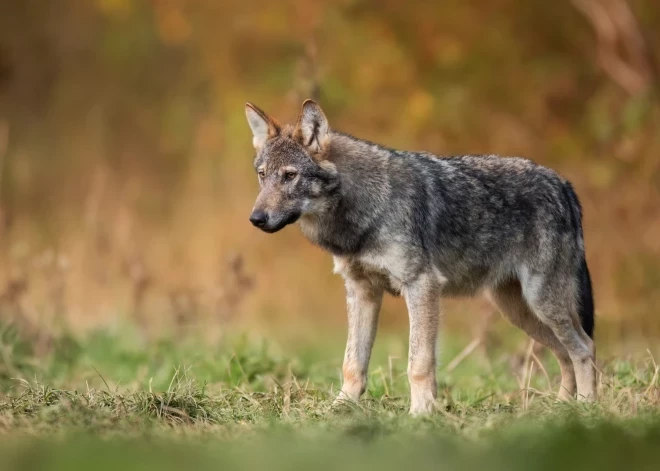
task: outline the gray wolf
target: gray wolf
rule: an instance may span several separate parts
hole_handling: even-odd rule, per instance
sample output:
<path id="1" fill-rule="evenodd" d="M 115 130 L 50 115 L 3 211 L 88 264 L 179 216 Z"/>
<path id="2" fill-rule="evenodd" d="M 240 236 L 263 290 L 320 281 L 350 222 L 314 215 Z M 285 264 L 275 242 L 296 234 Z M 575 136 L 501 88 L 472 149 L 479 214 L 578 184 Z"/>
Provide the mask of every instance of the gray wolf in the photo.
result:
<path id="1" fill-rule="evenodd" d="M 253 225 L 270 234 L 297 222 L 307 239 L 334 255 L 335 271 L 345 279 L 348 311 L 348 336 L 343 365 L 343 384 L 337 400 L 357 401 L 366 388 L 368 365 L 377 327 L 380 305 L 385 292 L 403 296 L 407 306 L 410 326 L 408 372 L 411 394 L 410 412 L 415 415 L 432 412 L 436 395 L 436 350 L 441 298 L 485 293 L 509 321 L 555 353 L 561 369 L 560 399 L 578 398 L 584 400 L 596 399 L 595 350 L 593 339 L 594 309 L 590 276 L 585 257 L 581 207 L 572 185 L 553 171 L 523 158 L 480 155 L 440 157 L 424 152 L 396 151 L 331 129 L 320 106 L 308 99 L 303 105 L 296 125 L 282 125 L 252 103 L 245 106 L 256 152 L 254 164 L 261 189 L 249 219 Z"/>

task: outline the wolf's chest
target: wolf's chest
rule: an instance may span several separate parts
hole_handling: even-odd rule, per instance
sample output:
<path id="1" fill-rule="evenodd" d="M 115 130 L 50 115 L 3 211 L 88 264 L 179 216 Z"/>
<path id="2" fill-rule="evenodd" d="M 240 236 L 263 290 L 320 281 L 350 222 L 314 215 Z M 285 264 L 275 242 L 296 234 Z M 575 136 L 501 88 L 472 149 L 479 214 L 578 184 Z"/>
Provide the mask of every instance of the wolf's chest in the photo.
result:
<path id="1" fill-rule="evenodd" d="M 411 275 L 411 258 L 401 246 L 393 244 L 383 248 L 369 251 L 356 257 L 356 262 L 362 267 L 365 272 L 376 274 L 386 278 L 393 290 L 397 291 L 401 291 L 402 286 Z"/>

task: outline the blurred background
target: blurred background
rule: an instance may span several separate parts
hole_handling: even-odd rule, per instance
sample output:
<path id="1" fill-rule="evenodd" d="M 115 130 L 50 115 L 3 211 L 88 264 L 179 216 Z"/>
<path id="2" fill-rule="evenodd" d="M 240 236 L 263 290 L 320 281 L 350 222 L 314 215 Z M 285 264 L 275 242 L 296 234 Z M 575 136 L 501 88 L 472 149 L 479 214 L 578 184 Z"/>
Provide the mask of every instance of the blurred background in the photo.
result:
<path id="1" fill-rule="evenodd" d="M 345 323 L 343 281 L 332 273 L 331 257 L 303 239 L 296 226 L 270 236 L 251 227 L 248 218 L 257 191 L 250 132 L 244 116 L 244 101 L 252 101 L 283 122 L 293 122 L 305 97 L 318 99 L 334 128 L 393 147 L 444 154 L 489 153 L 525 156 L 559 171 L 572 181 L 584 205 L 587 252 L 595 288 L 598 341 L 647 345 L 660 335 L 660 105 L 658 99 L 660 52 L 660 4 L 655 0 L 447 0 L 442 2 L 378 0 L 301 1 L 229 0 L 19 0 L 0 3 L 0 316 L 39 340 L 57 329 L 83 330 L 133 322 L 149 335 L 191 329 L 213 337 L 232 330 L 343 333 Z M 446 302 L 448 332 L 468 332 L 492 311 L 483 300 Z M 381 328 L 406 332 L 407 316 L 402 301 L 389 299 L 384 306 Z"/>

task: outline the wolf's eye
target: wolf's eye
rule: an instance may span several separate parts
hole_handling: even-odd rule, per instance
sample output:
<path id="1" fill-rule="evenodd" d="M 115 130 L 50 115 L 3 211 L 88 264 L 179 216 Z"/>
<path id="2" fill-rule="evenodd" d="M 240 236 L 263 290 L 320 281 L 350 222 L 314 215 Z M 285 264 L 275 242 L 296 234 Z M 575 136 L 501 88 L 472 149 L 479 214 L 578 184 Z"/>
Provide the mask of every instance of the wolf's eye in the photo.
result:
<path id="1" fill-rule="evenodd" d="M 286 172 L 285 175 L 285 181 L 290 182 L 288 181 L 292 181 L 295 178 L 297 174 L 294 172 Z"/>
<path id="2" fill-rule="evenodd" d="M 264 178 L 265 176 L 265 171 L 263 170 L 259 170 L 258 173 L 259 178 Z"/>

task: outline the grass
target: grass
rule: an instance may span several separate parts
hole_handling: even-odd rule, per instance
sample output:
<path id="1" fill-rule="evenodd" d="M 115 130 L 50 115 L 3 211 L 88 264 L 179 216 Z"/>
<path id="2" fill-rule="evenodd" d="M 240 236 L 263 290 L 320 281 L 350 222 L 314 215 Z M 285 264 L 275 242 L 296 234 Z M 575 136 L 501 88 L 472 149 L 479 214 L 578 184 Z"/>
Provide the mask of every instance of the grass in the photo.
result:
<path id="1" fill-rule="evenodd" d="M 128 469 L 311 468 L 317 469 L 358 468 L 401 469 L 407 465 L 452 469 L 541 469 L 598 467 L 604 469 L 656 469 L 660 459 L 660 383 L 658 366 L 650 353 L 615 359 L 601 355 L 600 401 L 596 404 L 557 404 L 554 398 L 559 370 L 552 358 L 542 352 L 531 356 L 519 337 L 496 331 L 485 352 L 478 349 L 451 371 L 440 365 L 438 411 L 434 416 L 415 420 L 407 415 L 409 398 L 405 369 L 406 338 L 382 336 L 376 343 L 366 398 L 353 406 L 331 407 L 332 399 L 340 386 L 341 342 L 332 338 L 316 344 L 288 346 L 246 336 L 227 339 L 216 345 L 199 345 L 194 337 L 175 340 L 145 340 L 132 329 L 98 331 L 81 337 L 59 335 L 45 354 L 34 355 L 28 342 L 9 326 L 0 331 L 0 434 L 1 469 Z M 447 340 L 441 365 L 447 365 L 467 342 Z"/>

